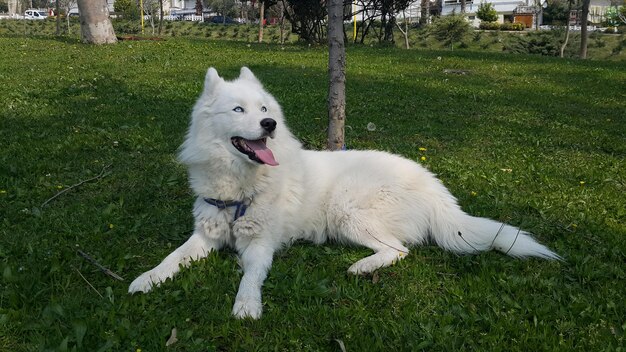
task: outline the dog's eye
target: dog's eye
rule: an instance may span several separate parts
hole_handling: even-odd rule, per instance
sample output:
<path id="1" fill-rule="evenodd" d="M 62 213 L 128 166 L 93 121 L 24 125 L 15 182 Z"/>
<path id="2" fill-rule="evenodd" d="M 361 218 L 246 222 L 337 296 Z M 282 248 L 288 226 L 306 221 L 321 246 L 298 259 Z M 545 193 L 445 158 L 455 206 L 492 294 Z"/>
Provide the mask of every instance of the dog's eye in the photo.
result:
<path id="1" fill-rule="evenodd" d="M 238 106 L 234 108 L 233 111 L 240 113 L 243 113 L 244 111 L 244 109 L 240 106 Z"/>
<path id="2" fill-rule="evenodd" d="M 267 112 L 267 108 L 264 106 L 262 106 L 261 109 L 262 112 Z"/>

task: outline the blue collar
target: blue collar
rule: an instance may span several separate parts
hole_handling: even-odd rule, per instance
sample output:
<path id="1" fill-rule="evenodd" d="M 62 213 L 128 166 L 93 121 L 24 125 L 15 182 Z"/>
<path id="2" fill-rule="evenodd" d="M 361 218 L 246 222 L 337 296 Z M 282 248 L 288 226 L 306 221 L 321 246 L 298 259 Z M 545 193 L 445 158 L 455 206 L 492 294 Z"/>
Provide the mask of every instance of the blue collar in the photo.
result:
<path id="1" fill-rule="evenodd" d="M 248 207 L 251 203 L 251 199 L 247 197 L 241 201 L 229 200 L 223 200 L 212 198 L 204 198 L 204 201 L 209 204 L 215 206 L 219 209 L 225 209 L 229 207 L 236 207 L 234 216 L 234 220 L 236 220 L 240 217 L 244 215 Z"/>

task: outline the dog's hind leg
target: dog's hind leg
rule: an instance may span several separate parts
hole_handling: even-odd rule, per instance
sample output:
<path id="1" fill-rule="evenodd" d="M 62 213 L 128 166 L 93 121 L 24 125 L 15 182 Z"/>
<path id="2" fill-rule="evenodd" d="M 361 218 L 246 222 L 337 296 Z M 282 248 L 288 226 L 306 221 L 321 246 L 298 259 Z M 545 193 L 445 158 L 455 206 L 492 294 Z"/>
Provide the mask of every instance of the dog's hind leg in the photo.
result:
<path id="1" fill-rule="evenodd" d="M 360 260 L 351 265 L 347 272 L 354 274 L 368 274 L 380 268 L 389 266 L 404 258 L 410 251 L 398 241 L 391 244 L 386 244 L 382 245 L 372 242 L 364 245 L 369 248 L 373 249 L 376 253 Z"/>
<path id="2" fill-rule="evenodd" d="M 360 214 L 350 213 L 350 220 L 343 222 L 340 226 L 341 238 L 350 242 L 367 247 L 375 251 L 375 253 L 354 263 L 348 270 L 349 273 L 356 274 L 368 274 L 380 268 L 389 266 L 404 258 L 410 251 L 403 245 L 401 241 L 391 234 L 391 231 L 382 224 L 375 221 L 366 220 L 373 218 L 366 216 L 357 216 Z"/>

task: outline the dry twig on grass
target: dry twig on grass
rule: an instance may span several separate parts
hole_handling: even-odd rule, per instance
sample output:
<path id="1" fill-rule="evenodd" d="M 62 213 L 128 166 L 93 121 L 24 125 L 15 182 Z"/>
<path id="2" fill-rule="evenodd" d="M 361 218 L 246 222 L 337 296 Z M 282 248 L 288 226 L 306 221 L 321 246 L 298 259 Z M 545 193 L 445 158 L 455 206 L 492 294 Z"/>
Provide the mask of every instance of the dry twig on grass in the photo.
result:
<path id="1" fill-rule="evenodd" d="M 99 263 L 89 255 L 84 252 L 80 250 L 77 250 L 77 253 L 84 258 L 94 265 L 98 267 L 102 272 L 111 277 L 115 279 L 120 281 L 124 281 L 124 279 L 120 276 L 109 269 L 105 267 Z"/>
<path id="2" fill-rule="evenodd" d="M 68 191 L 77 187 L 83 184 L 103 177 L 106 176 L 105 171 L 112 165 L 108 165 L 104 166 L 100 173 L 97 175 L 91 178 L 81 181 L 80 182 L 60 191 L 57 193 L 52 197 L 45 201 L 40 207 L 41 209 L 45 206 L 50 202 L 58 197 L 64 193 L 68 192 Z"/>
<path id="3" fill-rule="evenodd" d="M 98 294 L 101 298 L 104 298 L 94 286 L 86 279 L 78 269 L 74 268 L 78 273 L 83 280 Z"/>

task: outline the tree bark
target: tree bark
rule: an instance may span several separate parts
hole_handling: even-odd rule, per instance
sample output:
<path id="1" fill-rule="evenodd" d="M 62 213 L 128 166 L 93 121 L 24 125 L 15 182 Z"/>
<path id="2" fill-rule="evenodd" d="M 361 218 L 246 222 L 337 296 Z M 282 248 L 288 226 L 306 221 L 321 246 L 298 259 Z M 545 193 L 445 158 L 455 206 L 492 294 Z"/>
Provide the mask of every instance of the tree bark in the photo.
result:
<path id="1" fill-rule="evenodd" d="M 284 0 L 279 3 L 280 7 L 279 6 L 280 16 L 280 41 L 281 45 L 284 44 L 285 40 L 285 15 L 285 11 Z"/>
<path id="2" fill-rule="evenodd" d="M 563 58 L 564 56 L 564 51 L 567 46 L 569 40 L 570 34 L 570 16 L 572 5 L 572 1 L 574 0 L 569 0 L 568 2 L 567 13 L 566 26 L 565 39 L 560 49 L 560 57 Z"/>
<path id="3" fill-rule="evenodd" d="M 60 16 L 60 5 L 59 0 L 57 0 L 55 6 L 56 24 L 56 35 L 59 36 L 60 36 L 61 19 Z"/>
<path id="4" fill-rule="evenodd" d="M 421 0 L 421 9 L 419 23 L 423 25 L 428 24 L 428 20 L 430 12 L 430 0 Z"/>
<path id="5" fill-rule="evenodd" d="M 106 1 L 86 0 L 77 0 L 79 11 L 82 42 L 92 44 L 105 44 L 116 43 L 117 39 L 109 17 L 109 14 Z"/>
<path id="6" fill-rule="evenodd" d="M 328 101 L 329 123 L 328 130 L 327 149 L 332 150 L 339 150 L 344 149 L 345 143 L 344 129 L 345 123 L 345 53 L 343 23 L 343 0 L 328 0 L 328 28 L 329 50 L 329 90 Z"/>
<path id="7" fill-rule="evenodd" d="M 587 51 L 588 33 L 587 26 L 589 11 L 590 4 L 590 0 L 583 0 L 582 6 L 581 23 L 581 37 L 580 54 L 579 52 L 580 58 L 585 59 L 587 58 Z"/>
<path id="8" fill-rule="evenodd" d="M 263 39 L 263 31 L 264 25 L 263 23 L 265 14 L 264 13 L 265 5 L 263 1 L 261 1 L 260 4 L 260 10 L 259 25 L 259 29 L 258 42 L 261 43 L 262 43 Z"/>
<path id="9" fill-rule="evenodd" d="M 406 12 L 404 9 L 403 11 L 404 25 L 404 29 L 402 28 L 400 24 L 396 21 L 396 25 L 402 34 L 403 34 L 405 43 L 405 48 L 410 50 L 410 46 L 408 34 L 409 32 L 408 21 L 406 17 Z"/>
<path id="10" fill-rule="evenodd" d="M 163 18 L 163 0 L 159 0 L 159 22 L 158 31 L 158 35 L 161 35 L 162 30 Z"/>

